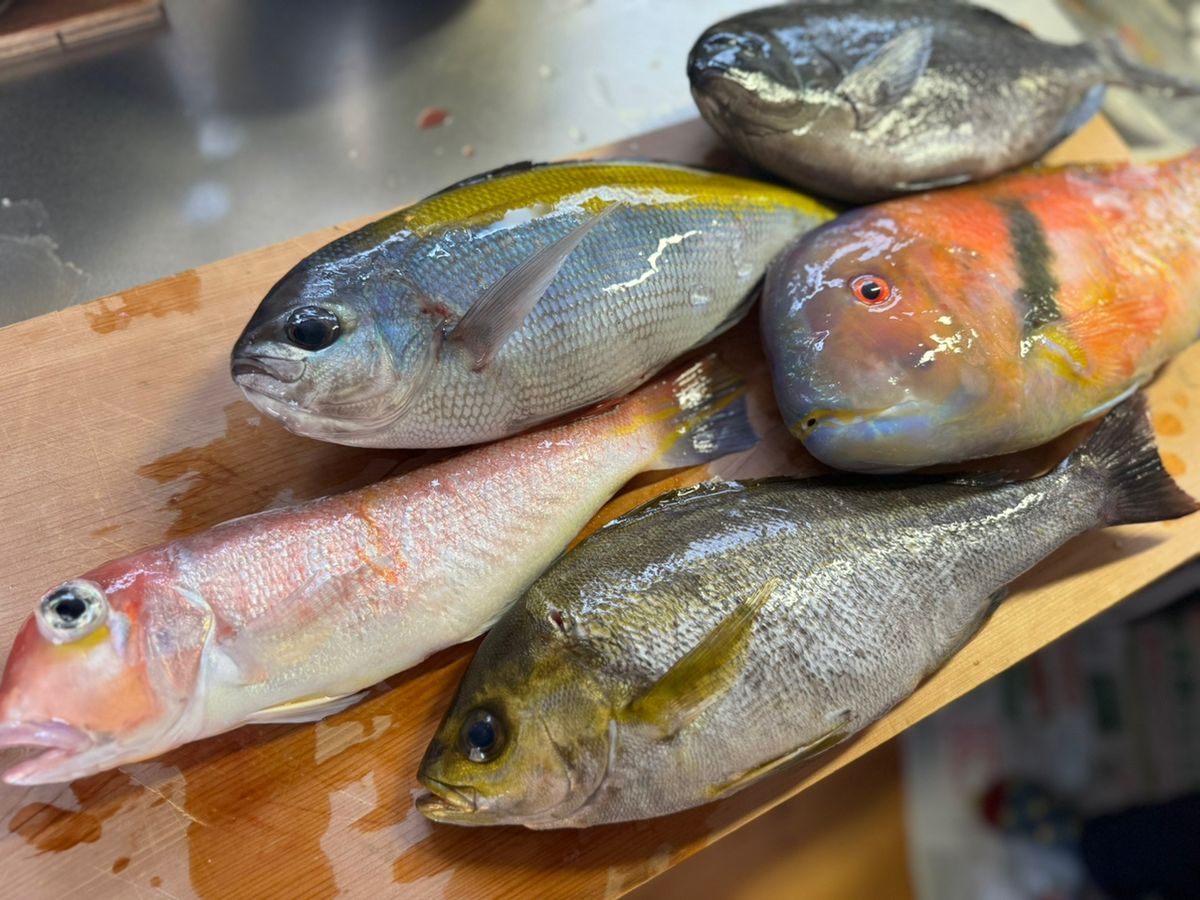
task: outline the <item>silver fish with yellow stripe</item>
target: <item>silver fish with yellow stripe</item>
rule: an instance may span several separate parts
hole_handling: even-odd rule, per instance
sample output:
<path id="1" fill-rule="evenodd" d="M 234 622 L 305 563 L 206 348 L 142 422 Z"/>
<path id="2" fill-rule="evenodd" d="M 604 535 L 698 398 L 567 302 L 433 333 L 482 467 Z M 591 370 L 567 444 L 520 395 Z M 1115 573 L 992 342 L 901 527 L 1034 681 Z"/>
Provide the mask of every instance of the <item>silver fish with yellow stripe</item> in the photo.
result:
<path id="1" fill-rule="evenodd" d="M 744 315 L 770 259 L 795 236 L 832 217 L 831 211 L 802 195 L 770 184 L 669 164 L 605 161 L 516 166 L 464 182 L 333 242 L 299 263 L 269 291 L 233 349 L 232 375 L 254 405 L 296 433 L 347 445 L 412 448 L 453 446 L 500 438 L 574 410 L 630 391 L 678 356 L 731 326 Z"/>

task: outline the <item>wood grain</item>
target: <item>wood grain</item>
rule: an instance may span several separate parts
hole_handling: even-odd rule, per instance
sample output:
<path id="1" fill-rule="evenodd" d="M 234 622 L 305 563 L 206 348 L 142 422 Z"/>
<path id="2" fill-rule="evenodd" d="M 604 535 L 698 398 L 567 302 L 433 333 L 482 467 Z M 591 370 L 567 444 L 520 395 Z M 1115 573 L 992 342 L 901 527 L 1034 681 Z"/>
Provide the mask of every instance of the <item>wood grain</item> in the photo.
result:
<path id="1" fill-rule="evenodd" d="M 783 773 L 728 800 L 659 821 L 560 833 L 434 827 L 412 809 L 417 763 L 473 648 L 451 649 L 380 687 L 366 702 L 316 726 L 250 727 L 67 786 L 19 789 L 0 785 L 0 867 L 12 896 L 62 896 L 83 890 L 92 898 L 158 893 L 179 897 L 382 895 L 402 887 L 412 896 L 615 896 L 629 890 L 781 802 L 1192 556 L 1200 545 L 1200 515 L 1180 522 L 1113 529 L 1075 540 L 1027 576 L 979 636 L 918 692 L 853 743 L 800 770 Z M 0 647 L 5 647 L 44 589 L 114 556 L 248 512 L 364 484 L 404 464 L 404 453 L 334 447 L 294 437 L 261 417 L 238 395 L 227 374 L 228 349 L 265 291 L 294 261 L 347 229 L 342 225 L 0 330 L 0 436 L 5 462 L 0 491 Z M 1170 365 L 1150 390 L 1165 454 L 1187 488 L 1200 494 L 1200 349 L 1194 348 Z M 726 158 L 702 124 L 690 123 L 597 153 L 629 153 L 713 164 Z M 1106 125 L 1095 121 L 1060 151 L 1060 158 L 1119 158 L 1125 152 Z M 757 465 L 802 466 L 795 442 L 771 440 Z M 759 358 L 752 329 L 725 341 L 746 362 Z"/>
<path id="2" fill-rule="evenodd" d="M 17 0 L 0 18 L 0 63 L 58 52 L 75 46 L 156 26 L 166 17 L 160 0 Z"/>

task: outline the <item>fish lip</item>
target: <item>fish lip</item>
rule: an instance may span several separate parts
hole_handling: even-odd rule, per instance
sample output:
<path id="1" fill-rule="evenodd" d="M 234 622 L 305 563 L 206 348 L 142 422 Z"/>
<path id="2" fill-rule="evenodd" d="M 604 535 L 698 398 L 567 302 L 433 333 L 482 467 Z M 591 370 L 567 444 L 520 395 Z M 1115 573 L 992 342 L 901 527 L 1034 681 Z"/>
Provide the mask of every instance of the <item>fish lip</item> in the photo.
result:
<path id="1" fill-rule="evenodd" d="M 474 787 L 451 785 L 420 773 L 417 778 L 429 791 L 417 797 L 415 803 L 417 810 L 433 821 L 456 821 L 469 819 L 479 812 L 479 802 L 478 790 Z"/>
<path id="2" fill-rule="evenodd" d="M 22 722 L 0 724 L 0 748 L 19 747 L 34 747 L 44 751 L 9 768 L 1 775 L 4 781 L 13 785 L 31 785 L 61 780 L 53 774 L 60 764 L 75 758 L 97 746 L 97 742 L 88 734 L 81 729 L 60 721 Z"/>
<path id="3" fill-rule="evenodd" d="M 268 378 L 283 384 L 294 384 L 302 378 L 306 369 L 306 361 L 266 355 L 236 355 L 231 362 L 231 374 L 235 382 L 242 386 L 262 393 L 251 379 L 260 378 Z"/>
<path id="4" fill-rule="evenodd" d="M 915 400 L 909 399 L 885 407 L 869 408 L 824 407 L 811 409 L 794 420 L 788 426 L 793 435 L 802 439 L 809 437 L 820 428 L 844 428 L 859 424 L 869 420 L 886 420 L 905 413 L 918 404 Z"/>

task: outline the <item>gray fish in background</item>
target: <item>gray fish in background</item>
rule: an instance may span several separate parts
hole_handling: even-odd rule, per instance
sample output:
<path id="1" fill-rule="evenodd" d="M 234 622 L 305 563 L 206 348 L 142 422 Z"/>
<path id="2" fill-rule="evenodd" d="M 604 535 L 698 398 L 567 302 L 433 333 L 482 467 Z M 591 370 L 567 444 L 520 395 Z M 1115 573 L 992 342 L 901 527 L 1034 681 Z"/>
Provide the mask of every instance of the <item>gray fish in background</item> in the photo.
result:
<path id="1" fill-rule="evenodd" d="M 600 161 L 512 167 L 468 180 L 354 232 L 306 257 L 275 285 L 249 321 L 232 354 L 232 376 L 255 406 L 298 434 L 347 445 L 406 448 L 455 446 L 502 438 L 588 405 L 627 393 L 681 354 L 726 330 L 746 313 L 769 260 L 796 235 L 833 217 L 831 211 L 805 196 L 776 185 L 670 164 Z"/>
<path id="2" fill-rule="evenodd" d="M 1132 63 L 1112 36 L 1071 46 L 1046 42 L 994 12 L 966 4 L 929 2 L 789 4 L 746 13 L 712 26 L 695 43 L 687 63 L 693 96 L 704 118 L 720 135 L 751 160 L 804 189 L 853 202 L 868 202 L 903 193 L 980 179 L 1035 160 L 1085 123 L 1100 107 L 1107 84 L 1177 95 L 1200 95 L 1200 86 Z"/>
<path id="3" fill-rule="evenodd" d="M 488 635 L 465 674 L 451 709 L 428 749 L 418 776 L 431 793 L 418 799 L 420 810 L 431 819 L 465 825 L 520 824 L 533 828 L 575 827 L 661 815 L 727 796 L 772 771 L 828 748 L 863 728 L 908 695 L 976 632 L 1009 582 L 1074 536 L 1095 527 L 1178 517 L 1198 508 L 1162 468 L 1140 396 L 1112 412 L 1079 450 L 1050 473 L 1029 482 L 1002 483 L 774 480 L 710 485 L 666 495 L 594 534 L 546 572 Z"/>

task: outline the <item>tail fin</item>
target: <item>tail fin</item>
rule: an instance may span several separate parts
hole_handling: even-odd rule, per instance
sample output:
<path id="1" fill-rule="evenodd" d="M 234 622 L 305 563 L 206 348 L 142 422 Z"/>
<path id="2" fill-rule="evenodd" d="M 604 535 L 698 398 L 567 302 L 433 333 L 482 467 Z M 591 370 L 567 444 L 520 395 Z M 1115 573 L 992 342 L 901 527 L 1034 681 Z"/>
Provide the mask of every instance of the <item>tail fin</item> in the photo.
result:
<path id="1" fill-rule="evenodd" d="M 695 465 L 753 446 L 759 439 L 748 418 L 744 382 L 713 354 L 650 387 L 648 401 L 654 405 L 651 416 L 662 421 L 664 436 L 657 459 L 647 467 L 662 469 Z"/>
<path id="2" fill-rule="evenodd" d="M 1139 392 L 1109 413 L 1072 459 L 1090 466 L 1100 473 L 1105 483 L 1105 498 L 1102 515 L 1105 524 L 1113 525 L 1165 520 L 1185 516 L 1200 508 L 1200 504 L 1177 485 L 1162 465 L 1149 419 L 1144 395 Z"/>
<path id="3" fill-rule="evenodd" d="M 1171 97 L 1200 95 L 1200 82 L 1178 77 L 1140 64 L 1132 60 L 1116 35 L 1109 33 L 1094 38 L 1089 42 L 1106 74 L 1108 82 L 1140 91 L 1154 91 Z"/>

